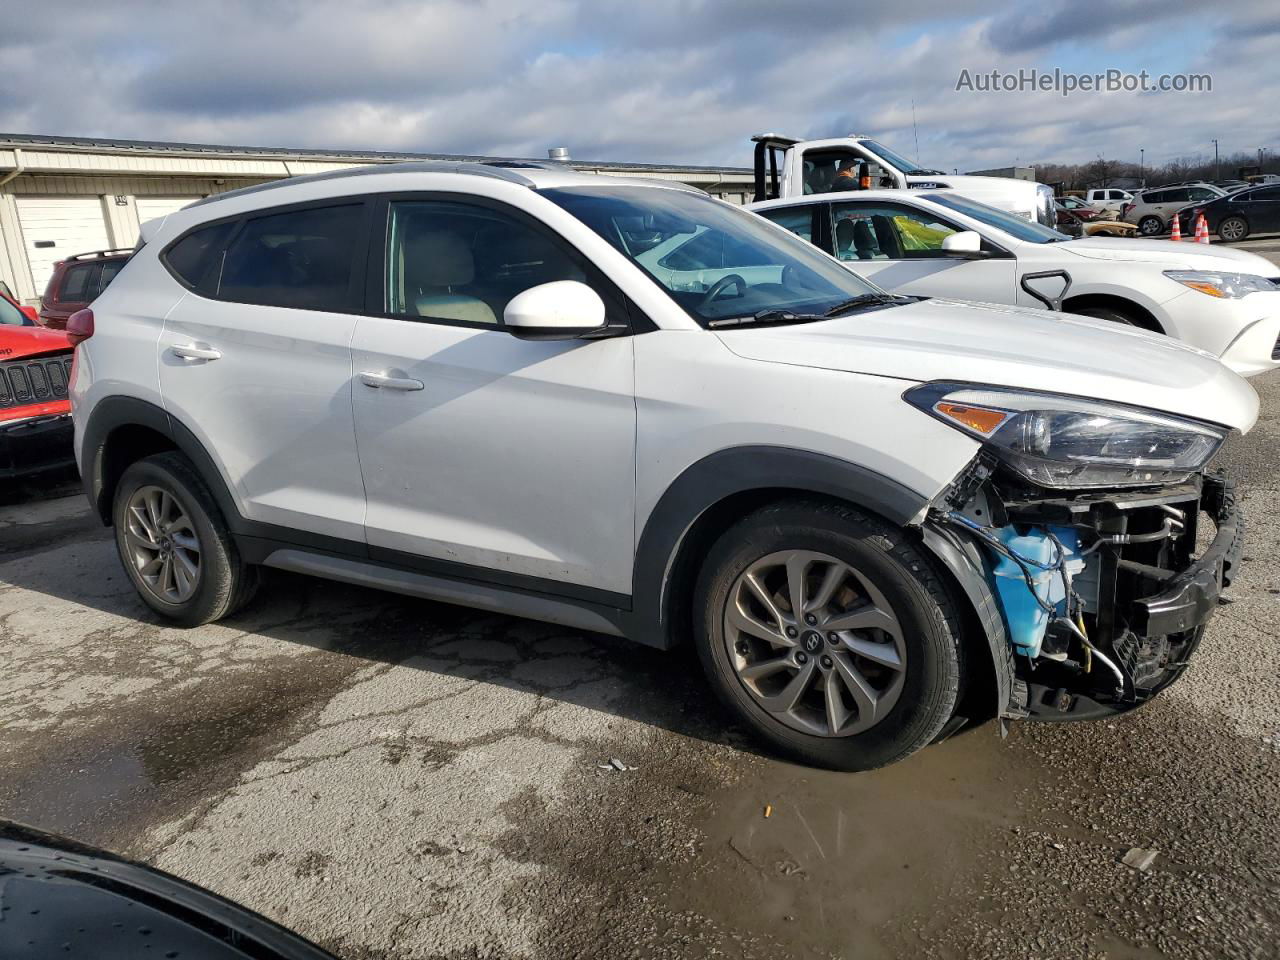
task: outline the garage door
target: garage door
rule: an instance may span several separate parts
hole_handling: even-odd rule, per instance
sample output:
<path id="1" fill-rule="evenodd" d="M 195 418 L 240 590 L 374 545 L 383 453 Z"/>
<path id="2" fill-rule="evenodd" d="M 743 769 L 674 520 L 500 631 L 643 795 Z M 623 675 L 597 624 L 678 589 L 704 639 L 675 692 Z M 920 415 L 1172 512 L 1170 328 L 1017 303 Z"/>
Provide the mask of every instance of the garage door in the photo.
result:
<path id="1" fill-rule="evenodd" d="M 140 224 L 163 217 L 180 209 L 200 198 L 199 196 L 186 196 L 184 197 L 138 197 L 135 201 L 138 220 Z"/>
<path id="2" fill-rule="evenodd" d="M 111 245 L 99 197 L 91 196 L 50 198 L 20 197 L 16 199 L 17 211 L 37 294 L 43 294 L 54 262 L 77 254 L 105 249 Z"/>

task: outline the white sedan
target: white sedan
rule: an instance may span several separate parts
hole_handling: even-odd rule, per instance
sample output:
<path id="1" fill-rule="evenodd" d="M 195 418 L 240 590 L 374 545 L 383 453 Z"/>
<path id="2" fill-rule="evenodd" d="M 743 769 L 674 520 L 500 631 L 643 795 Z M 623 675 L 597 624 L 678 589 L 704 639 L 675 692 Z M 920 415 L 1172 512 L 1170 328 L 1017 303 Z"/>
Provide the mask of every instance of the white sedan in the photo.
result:
<path id="1" fill-rule="evenodd" d="M 877 190 L 768 201 L 751 205 L 750 209 L 822 248 L 858 274 L 893 292 L 1027 306 L 1059 305 L 1064 311 L 1120 322 L 1175 337 L 1216 356 L 1241 375 L 1253 376 L 1280 366 L 1280 267 L 1257 255 L 1235 249 L 1194 243 L 1093 237 L 1077 239 L 948 191 L 914 192 Z"/>

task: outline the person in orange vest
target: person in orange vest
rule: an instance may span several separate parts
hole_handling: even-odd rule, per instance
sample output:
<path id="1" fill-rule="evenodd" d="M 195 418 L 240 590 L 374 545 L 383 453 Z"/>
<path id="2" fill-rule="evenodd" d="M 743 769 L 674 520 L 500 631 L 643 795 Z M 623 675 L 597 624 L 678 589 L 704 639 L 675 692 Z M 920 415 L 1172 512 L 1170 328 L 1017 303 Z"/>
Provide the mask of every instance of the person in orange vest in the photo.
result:
<path id="1" fill-rule="evenodd" d="M 850 159 L 841 162 L 828 192 L 839 192 L 866 189 L 870 189 L 870 177 L 866 162 Z"/>

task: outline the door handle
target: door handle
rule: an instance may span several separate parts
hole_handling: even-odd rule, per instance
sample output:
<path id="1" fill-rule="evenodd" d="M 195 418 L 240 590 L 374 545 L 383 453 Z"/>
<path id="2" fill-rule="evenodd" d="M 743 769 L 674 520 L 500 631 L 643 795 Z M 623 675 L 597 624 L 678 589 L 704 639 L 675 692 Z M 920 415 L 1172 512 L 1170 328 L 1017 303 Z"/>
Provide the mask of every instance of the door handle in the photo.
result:
<path id="1" fill-rule="evenodd" d="M 393 377 L 383 373 L 365 371 L 358 374 L 360 381 L 365 385 L 372 388 L 382 388 L 403 391 L 419 391 L 424 389 L 424 383 L 420 380 L 409 378 L 403 378 Z"/>
<path id="2" fill-rule="evenodd" d="M 222 355 L 220 351 L 210 347 L 206 344 L 194 343 L 190 344 L 180 344 L 171 346 L 171 351 L 175 356 L 185 359 L 208 361 L 219 359 Z"/>

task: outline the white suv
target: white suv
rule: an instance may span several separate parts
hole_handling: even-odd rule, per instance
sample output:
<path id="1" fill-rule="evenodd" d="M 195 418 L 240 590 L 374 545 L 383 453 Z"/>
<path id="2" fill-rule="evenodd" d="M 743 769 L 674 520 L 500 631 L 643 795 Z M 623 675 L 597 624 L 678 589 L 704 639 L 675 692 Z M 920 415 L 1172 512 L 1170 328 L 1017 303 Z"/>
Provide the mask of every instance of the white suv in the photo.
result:
<path id="1" fill-rule="evenodd" d="M 68 323 L 77 345 L 73 391 L 77 455 L 92 506 L 114 530 L 124 568 L 147 605 L 187 626 L 225 617 L 248 600 L 264 565 L 618 635 L 659 647 L 694 642 L 714 688 L 742 720 L 791 756 L 854 770 L 896 761 L 962 721 L 995 716 L 1089 717 L 1129 709 L 1180 675 L 1239 553 L 1239 527 L 1229 482 L 1203 472 L 1227 433 L 1254 424 L 1257 395 L 1216 359 L 1172 341 L 1094 320 L 889 295 L 768 221 L 688 188 L 547 170 L 430 163 L 359 169 L 249 188 L 199 202 L 144 228 L 145 243 L 102 296 Z M 1213 547 L 1192 558 L 1202 510 L 1218 524 Z"/>
<path id="2" fill-rule="evenodd" d="M 1201 183 L 1150 189 L 1138 193 L 1122 206 L 1121 219 L 1126 222 L 1136 224 L 1139 232 L 1145 236 L 1157 236 L 1171 230 L 1172 217 L 1181 209 L 1193 203 L 1203 203 L 1225 196 L 1227 191 L 1208 183 Z"/>

